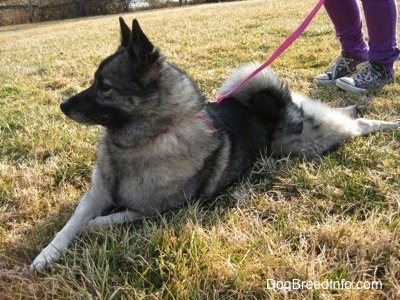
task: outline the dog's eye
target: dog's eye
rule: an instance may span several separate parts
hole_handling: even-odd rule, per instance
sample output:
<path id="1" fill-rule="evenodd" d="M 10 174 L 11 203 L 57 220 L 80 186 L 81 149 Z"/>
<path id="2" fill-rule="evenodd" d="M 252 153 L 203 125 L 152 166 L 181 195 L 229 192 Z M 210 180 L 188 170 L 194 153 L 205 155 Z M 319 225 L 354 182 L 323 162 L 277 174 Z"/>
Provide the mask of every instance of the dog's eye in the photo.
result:
<path id="1" fill-rule="evenodd" d="M 98 89 L 102 92 L 107 92 L 111 90 L 111 86 L 107 85 L 109 84 L 104 83 L 104 81 L 100 80 L 98 80 L 97 85 Z"/>

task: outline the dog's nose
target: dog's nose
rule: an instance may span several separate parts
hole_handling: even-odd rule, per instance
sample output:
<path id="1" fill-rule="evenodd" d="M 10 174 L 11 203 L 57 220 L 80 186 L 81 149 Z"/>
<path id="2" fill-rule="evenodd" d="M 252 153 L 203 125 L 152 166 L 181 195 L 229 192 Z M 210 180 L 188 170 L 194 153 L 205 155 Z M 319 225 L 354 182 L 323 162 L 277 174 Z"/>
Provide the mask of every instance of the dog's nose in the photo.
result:
<path id="1" fill-rule="evenodd" d="M 64 100 L 64 101 L 60 103 L 60 108 L 63 113 L 67 115 L 70 109 L 69 109 L 70 107 L 69 102 L 68 100 Z"/>

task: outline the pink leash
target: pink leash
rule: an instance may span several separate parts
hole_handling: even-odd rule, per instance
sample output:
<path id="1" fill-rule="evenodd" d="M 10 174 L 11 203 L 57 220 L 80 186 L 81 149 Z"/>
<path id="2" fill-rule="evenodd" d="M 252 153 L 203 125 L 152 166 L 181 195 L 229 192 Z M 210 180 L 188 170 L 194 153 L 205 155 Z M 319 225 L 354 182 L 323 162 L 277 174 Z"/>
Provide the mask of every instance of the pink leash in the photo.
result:
<path id="1" fill-rule="evenodd" d="M 296 30 L 287 37 L 283 42 L 273 53 L 270 58 L 263 63 L 263 64 L 241 81 L 241 82 L 228 92 L 222 95 L 220 95 L 216 98 L 216 102 L 219 103 L 229 96 L 234 92 L 241 87 L 252 78 L 261 71 L 268 66 L 288 48 L 304 31 L 321 7 L 324 4 L 325 0 L 319 0 L 318 2 L 309 14 Z"/>

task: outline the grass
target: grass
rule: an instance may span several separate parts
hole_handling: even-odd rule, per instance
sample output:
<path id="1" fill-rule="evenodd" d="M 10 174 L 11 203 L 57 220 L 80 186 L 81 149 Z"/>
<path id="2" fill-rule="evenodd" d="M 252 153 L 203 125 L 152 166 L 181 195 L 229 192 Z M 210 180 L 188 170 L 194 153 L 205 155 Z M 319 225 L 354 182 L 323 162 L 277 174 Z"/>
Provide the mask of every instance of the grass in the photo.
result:
<path id="1" fill-rule="evenodd" d="M 65 223 L 79 199 L 88 187 L 100 128 L 82 126 L 65 119 L 58 107 L 59 102 L 88 86 L 98 63 L 117 48 L 119 40 L 118 16 L 101 17 L 0 28 L 0 299 L 381 299 L 398 299 L 400 295 L 400 151 L 400 133 L 396 131 L 383 132 L 344 143 L 334 151 L 316 159 L 290 158 L 261 160 L 249 175 L 218 198 L 207 208 L 192 205 L 175 214 L 149 219 L 136 223 L 82 234 L 63 258 L 49 273 L 27 274 L 26 267 L 40 250 Z M 252 60 L 263 61 L 301 21 L 315 1 L 264 1 L 256 0 L 141 12 L 124 15 L 127 20 L 138 18 L 145 32 L 170 60 L 184 68 L 198 83 L 201 90 L 211 99 L 216 96 L 216 91 L 233 67 Z M 315 76 L 323 71 L 340 49 L 327 14 L 322 10 L 301 38 L 274 63 L 274 69 L 290 82 L 291 88 L 338 106 L 360 103 L 367 106 L 367 117 L 391 120 L 398 117 L 400 109 L 400 84 L 394 84 L 364 96 L 351 95 L 332 87 L 317 87 L 311 83 Z M 331 281 L 381 281 L 382 289 L 312 289 L 288 290 L 268 289 L 267 281 L 271 279 L 285 281 L 296 279 L 315 282 Z"/>

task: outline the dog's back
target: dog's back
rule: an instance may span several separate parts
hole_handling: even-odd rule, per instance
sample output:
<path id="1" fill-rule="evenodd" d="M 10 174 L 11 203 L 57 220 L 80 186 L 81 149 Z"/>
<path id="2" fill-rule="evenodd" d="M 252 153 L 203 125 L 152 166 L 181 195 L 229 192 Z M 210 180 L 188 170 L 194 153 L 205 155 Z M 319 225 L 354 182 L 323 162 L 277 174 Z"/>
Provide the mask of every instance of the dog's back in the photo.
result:
<path id="1" fill-rule="evenodd" d="M 212 116 L 215 127 L 225 135 L 226 143 L 229 143 L 229 161 L 220 179 L 220 184 L 221 188 L 237 179 L 248 171 L 253 165 L 256 159 L 263 155 L 271 154 L 271 144 L 274 138 L 274 133 L 277 127 L 285 117 L 289 106 L 293 106 L 290 90 L 286 82 L 278 76 L 270 69 L 266 69 L 236 91 L 222 102 L 209 104 L 208 112 Z M 258 66 L 255 62 L 244 66 L 239 69 L 235 70 L 221 88 L 219 92 L 223 94 L 228 91 L 239 82 L 248 74 Z"/>

